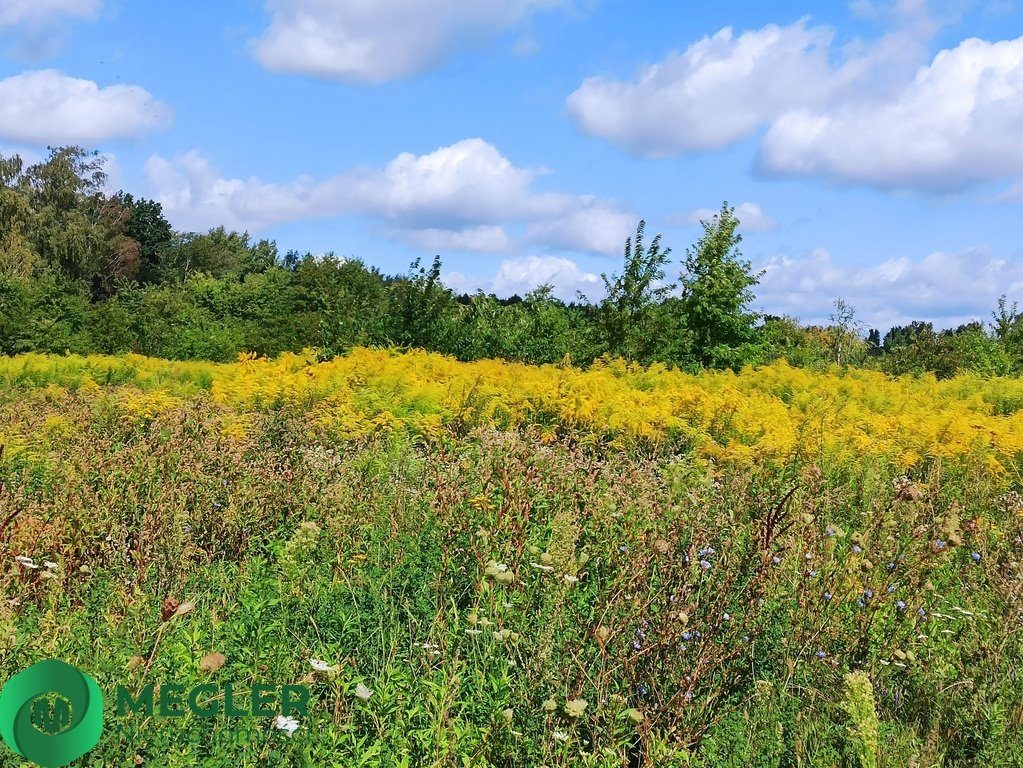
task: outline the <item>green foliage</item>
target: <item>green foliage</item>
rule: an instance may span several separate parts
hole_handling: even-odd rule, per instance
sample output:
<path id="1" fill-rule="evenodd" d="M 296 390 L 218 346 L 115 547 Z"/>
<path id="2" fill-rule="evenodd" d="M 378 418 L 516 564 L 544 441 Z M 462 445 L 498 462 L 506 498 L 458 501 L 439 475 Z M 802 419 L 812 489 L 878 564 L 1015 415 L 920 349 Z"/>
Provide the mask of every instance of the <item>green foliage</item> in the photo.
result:
<path id="1" fill-rule="evenodd" d="M 622 275 L 602 275 L 607 297 L 600 303 L 597 317 L 599 330 L 604 348 L 609 355 L 646 363 L 655 359 L 665 337 L 670 334 L 669 315 L 664 311 L 665 301 L 676 286 L 664 283 L 665 267 L 670 261 L 671 248 L 661 250 L 661 236 L 657 235 L 647 246 L 644 242 L 645 221 L 640 221 L 634 238 L 628 238 L 625 245 L 624 268 Z"/>
<path id="2" fill-rule="evenodd" d="M 133 351 L 154 356 L 227 360 L 242 352 L 268 356 L 315 347 L 322 359 L 345 353 L 356 346 L 419 347 L 470 360 L 493 357 L 544 365 L 570 361 L 586 366 L 602 356 L 690 369 L 756 366 L 783 357 L 796 366 L 864 365 L 896 374 L 934 373 L 943 379 L 968 370 L 987 376 L 1023 372 L 1023 321 L 1015 303 L 1000 300 L 990 331 L 977 322 L 944 332 L 923 321 L 891 329 L 884 337 L 874 328 L 865 342 L 851 307 L 839 298 L 828 327 L 805 327 L 792 318 L 760 318 L 750 309 L 759 277 L 738 251 L 740 222 L 727 202 L 703 227 L 703 236 L 687 252 L 679 283 L 666 281 L 671 249 L 662 247 L 660 235 L 646 243 L 644 221 L 626 242 L 622 274 L 602 275 L 606 295 L 596 303 L 564 303 L 554 297 L 552 286 L 541 286 L 525 297 L 456 296 L 443 284 L 439 255 L 426 267 L 417 259 L 405 275 L 389 276 L 357 259 L 289 252 L 280 258 L 276 243 L 218 227 L 205 232 L 175 232 L 157 201 L 107 191 L 103 157 L 79 147 L 57 147 L 43 161 L 27 166 L 17 155 L 0 159 L 0 352 L 71 350 L 85 352 Z"/>
<path id="3" fill-rule="evenodd" d="M 750 263 L 741 259 L 738 249 L 743 237 L 737 231 L 740 222 L 725 202 L 719 212 L 710 220 L 701 222 L 705 233 L 693 248 L 688 249 L 681 279 L 683 306 L 687 325 L 693 337 L 693 352 L 698 362 L 707 367 L 738 367 L 745 363 L 755 339 L 754 327 L 758 317 L 748 309 L 754 298 L 751 288 L 758 284 L 760 276 L 752 272 Z"/>

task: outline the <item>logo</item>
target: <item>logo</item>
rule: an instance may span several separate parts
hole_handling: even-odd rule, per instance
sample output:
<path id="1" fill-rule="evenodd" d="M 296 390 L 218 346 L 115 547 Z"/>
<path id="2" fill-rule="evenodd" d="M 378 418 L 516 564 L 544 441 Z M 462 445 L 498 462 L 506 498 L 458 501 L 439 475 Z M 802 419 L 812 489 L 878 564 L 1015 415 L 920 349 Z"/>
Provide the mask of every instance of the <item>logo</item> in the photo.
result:
<path id="1" fill-rule="evenodd" d="M 102 692 L 93 678 L 64 662 L 52 659 L 39 662 L 10 678 L 0 692 L 0 736 L 9 747 L 26 759 L 44 768 L 61 768 L 87 753 L 98 743 L 103 729 L 103 701 Z"/>

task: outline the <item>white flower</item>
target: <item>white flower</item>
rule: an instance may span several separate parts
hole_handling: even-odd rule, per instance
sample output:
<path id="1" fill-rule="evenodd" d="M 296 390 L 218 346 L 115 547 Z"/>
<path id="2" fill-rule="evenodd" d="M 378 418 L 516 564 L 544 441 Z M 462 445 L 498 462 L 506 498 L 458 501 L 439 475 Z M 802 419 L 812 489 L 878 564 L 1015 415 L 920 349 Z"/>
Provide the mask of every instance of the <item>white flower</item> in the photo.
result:
<path id="1" fill-rule="evenodd" d="M 43 565 L 46 569 L 51 570 L 55 570 L 59 567 L 57 563 L 50 561 L 44 561 Z"/>
<path id="2" fill-rule="evenodd" d="M 337 668 L 329 664 L 325 661 L 317 659 L 310 659 L 309 663 L 316 672 L 335 672 Z"/>
<path id="3" fill-rule="evenodd" d="M 40 567 L 35 564 L 31 558 L 24 556 L 16 556 L 15 559 L 17 563 L 26 568 L 31 569 L 37 569 Z"/>
<path id="4" fill-rule="evenodd" d="M 566 583 L 573 584 L 578 582 L 579 578 L 576 576 L 568 574 L 564 574 L 563 578 Z"/>
<path id="5" fill-rule="evenodd" d="M 356 685 L 355 696 L 361 700 L 366 701 L 373 695 L 373 691 L 362 683 Z"/>
<path id="6" fill-rule="evenodd" d="M 286 732 L 289 737 L 293 735 L 294 733 L 300 726 L 299 722 L 293 717 L 289 716 L 287 717 L 279 715 L 274 720 L 275 728 Z"/>
<path id="7" fill-rule="evenodd" d="M 471 635 L 478 635 L 482 634 L 482 630 L 474 629 L 466 629 L 464 634 Z"/>
<path id="8" fill-rule="evenodd" d="M 553 731 L 553 737 L 556 741 L 563 742 L 567 742 L 569 738 L 568 734 L 564 732 L 560 731 Z"/>
<path id="9" fill-rule="evenodd" d="M 553 566 L 544 565 L 539 563 L 534 562 L 530 562 L 530 566 L 536 569 L 547 572 L 554 570 Z"/>

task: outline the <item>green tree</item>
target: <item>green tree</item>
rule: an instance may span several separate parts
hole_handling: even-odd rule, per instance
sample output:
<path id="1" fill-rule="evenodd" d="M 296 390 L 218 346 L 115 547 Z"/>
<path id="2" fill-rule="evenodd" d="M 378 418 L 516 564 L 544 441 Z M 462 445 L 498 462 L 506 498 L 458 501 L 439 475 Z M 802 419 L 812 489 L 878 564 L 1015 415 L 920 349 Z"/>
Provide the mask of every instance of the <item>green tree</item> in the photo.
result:
<path id="1" fill-rule="evenodd" d="M 634 238 L 628 238 L 625 245 L 624 268 L 622 275 L 602 276 L 607 296 L 600 302 L 598 313 L 598 327 L 606 353 L 633 361 L 650 362 L 654 357 L 658 346 L 663 343 L 666 327 L 666 315 L 660 311 L 661 305 L 676 286 L 672 283 L 664 283 L 665 267 L 670 261 L 671 248 L 661 250 L 661 235 L 657 235 L 646 247 L 644 243 L 645 221 L 640 221 Z"/>
<path id="2" fill-rule="evenodd" d="M 751 289 L 764 273 L 753 274 L 749 261 L 742 260 L 738 248 L 743 238 L 737 231 L 739 221 L 725 201 L 720 211 L 709 220 L 700 221 L 705 233 L 694 247 L 687 249 L 684 272 L 681 277 L 682 301 L 686 324 L 692 335 L 696 359 L 702 365 L 712 367 L 739 367 L 760 353 L 755 348 L 757 314 L 748 310 L 755 297 Z"/>
<path id="3" fill-rule="evenodd" d="M 143 198 L 136 199 L 130 194 L 122 192 L 118 196 L 119 202 L 130 211 L 130 220 L 127 225 L 126 234 L 138 242 L 140 263 L 139 280 L 146 284 L 158 281 L 160 277 L 159 271 L 162 256 L 174 241 L 174 233 L 163 213 L 162 204 Z"/>

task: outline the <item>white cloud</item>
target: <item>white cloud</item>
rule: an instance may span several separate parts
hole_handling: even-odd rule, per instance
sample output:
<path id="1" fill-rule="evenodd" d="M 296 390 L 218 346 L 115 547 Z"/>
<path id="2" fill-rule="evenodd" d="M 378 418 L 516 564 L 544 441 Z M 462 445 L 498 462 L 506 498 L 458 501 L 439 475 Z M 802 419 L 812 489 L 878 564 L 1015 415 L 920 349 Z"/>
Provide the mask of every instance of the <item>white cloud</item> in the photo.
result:
<path id="1" fill-rule="evenodd" d="M 764 170 L 774 173 L 828 177 L 887 188 L 959 191 L 974 183 L 1023 175 L 1023 153 L 1018 140 L 1023 133 L 1023 37 L 1014 40 L 992 43 L 977 39 L 967 39 L 954 48 L 942 51 L 893 97 L 885 99 L 859 99 L 829 110 L 807 109 L 784 114 L 772 125 L 763 141 L 760 163 Z"/>
<path id="2" fill-rule="evenodd" d="M 472 293 L 479 290 L 505 298 L 514 294 L 524 295 L 539 286 L 550 282 L 554 287 L 553 295 L 569 302 L 575 299 L 577 291 L 582 291 L 592 299 L 596 298 L 594 291 L 603 292 L 603 284 L 599 276 L 582 270 L 576 263 L 563 257 L 534 255 L 522 258 L 503 260 L 494 278 L 483 278 L 468 276 L 458 272 L 445 273 L 442 277 L 444 284 L 459 292 Z"/>
<path id="3" fill-rule="evenodd" d="M 532 190 L 535 179 L 547 170 L 517 167 L 489 143 L 473 137 L 422 155 L 403 152 L 381 169 L 356 168 L 319 180 L 304 176 L 285 184 L 225 178 L 202 155 L 194 151 L 169 160 L 155 155 L 145 165 L 151 189 L 177 226 L 200 230 L 219 225 L 256 232 L 284 222 L 359 214 L 379 223 L 388 237 L 421 249 L 505 252 L 516 246 L 508 227 L 525 228 L 525 242 L 544 246 L 601 253 L 616 253 L 628 234 L 625 224 L 636 219 L 613 203 L 588 196 L 559 193 L 537 193 Z"/>
<path id="4" fill-rule="evenodd" d="M 661 63 L 646 67 L 629 83 L 600 77 L 587 78 L 566 102 L 570 113 L 584 133 L 600 136 L 639 154 L 658 156 L 693 150 L 716 150 L 754 135 L 761 125 L 778 115 L 807 102 L 822 100 L 832 89 L 827 55 L 833 32 L 825 27 L 808 27 L 805 18 L 787 27 L 772 25 L 736 36 L 730 26 L 689 46 L 685 52 L 668 55 Z"/>
<path id="5" fill-rule="evenodd" d="M 735 215 L 740 221 L 740 231 L 760 232 L 773 230 L 776 225 L 774 219 L 766 215 L 762 210 L 759 204 L 752 202 L 744 202 L 735 206 Z M 670 226 L 698 224 L 702 221 L 711 219 L 720 213 L 720 209 L 699 208 L 689 212 L 678 214 L 669 214 L 665 219 L 665 223 Z"/>
<path id="6" fill-rule="evenodd" d="M 114 139 L 133 138 L 149 130 L 167 125 L 171 119 L 170 108 L 157 101 L 144 89 L 138 86 L 120 85 L 101 87 L 93 81 L 68 77 L 53 69 L 27 72 L 0 80 L 0 139 L 33 145 L 64 144 L 94 145 Z"/>
<path id="7" fill-rule="evenodd" d="M 794 315 L 806 322 L 826 322 L 834 299 L 841 297 L 857 309 L 857 317 L 864 325 L 879 328 L 883 333 L 887 328 L 917 320 L 929 320 L 941 327 L 950 327 L 977 319 L 987 321 L 1000 295 L 1018 293 L 1023 287 L 1023 262 L 997 258 L 985 247 L 980 246 L 955 253 L 935 252 L 916 260 L 906 257 L 890 259 L 872 267 L 836 264 L 827 250 L 819 249 L 803 258 L 776 257 L 754 267 L 767 270 L 756 289 L 756 305 L 768 313 Z"/>
<path id="8" fill-rule="evenodd" d="M 68 16 L 89 18 L 95 16 L 101 6 L 101 0 L 4 0 L 0 5 L 0 27 L 9 26 L 25 23 L 32 23 L 37 24 L 44 23 L 60 16 Z"/>
<path id="9" fill-rule="evenodd" d="M 634 79 L 624 81 L 591 76 L 566 100 L 569 111 L 583 132 L 602 137 L 637 154 L 655 156 L 720 149 L 756 136 L 766 127 L 757 165 L 766 174 L 817 177 L 884 188 L 945 193 L 995 179 L 1016 179 L 1023 173 L 1023 156 L 1017 139 L 1023 132 L 1023 38 L 993 42 L 971 38 L 932 56 L 929 45 L 938 29 L 956 14 L 947 8 L 940 21 L 931 16 L 941 7 L 955 4 L 900 0 L 894 3 L 856 2 L 851 5 L 856 14 L 886 19 L 891 31 L 873 42 L 855 41 L 837 50 L 831 29 L 802 20 L 784 27 L 773 25 L 737 35 L 728 27 L 640 71 Z"/>
<path id="10" fill-rule="evenodd" d="M 459 230 L 432 228 L 405 230 L 398 229 L 391 232 L 391 238 L 400 241 L 412 248 L 439 253 L 445 251 L 460 251 L 486 253 L 496 253 L 506 251 L 511 245 L 511 239 L 506 229 L 498 225 L 482 225 Z"/>
<path id="11" fill-rule="evenodd" d="M 271 23 L 265 34 L 253 43 L 255 56 L 264 67 L 272 71 L 298 73 L 345 81 L 379 83 L 411 75 L 436 66 L 462 48 L 485 44 L 495 34 L 512 27 L 532 13 L 566 4 L 569 0 L 347 0 L 267 0 Z"/>
<path id="12" fill-rule="evenodd" d="M 530 226 L 526 236 L 528 240 L 571 251 L 580 251 L 608 255 L 616 255 L 622 253 L 625 241 L 635 230 L 638 220 L 635 214 L 619 206 L 588 196 L 547 195 L 548 215 Z"/>

